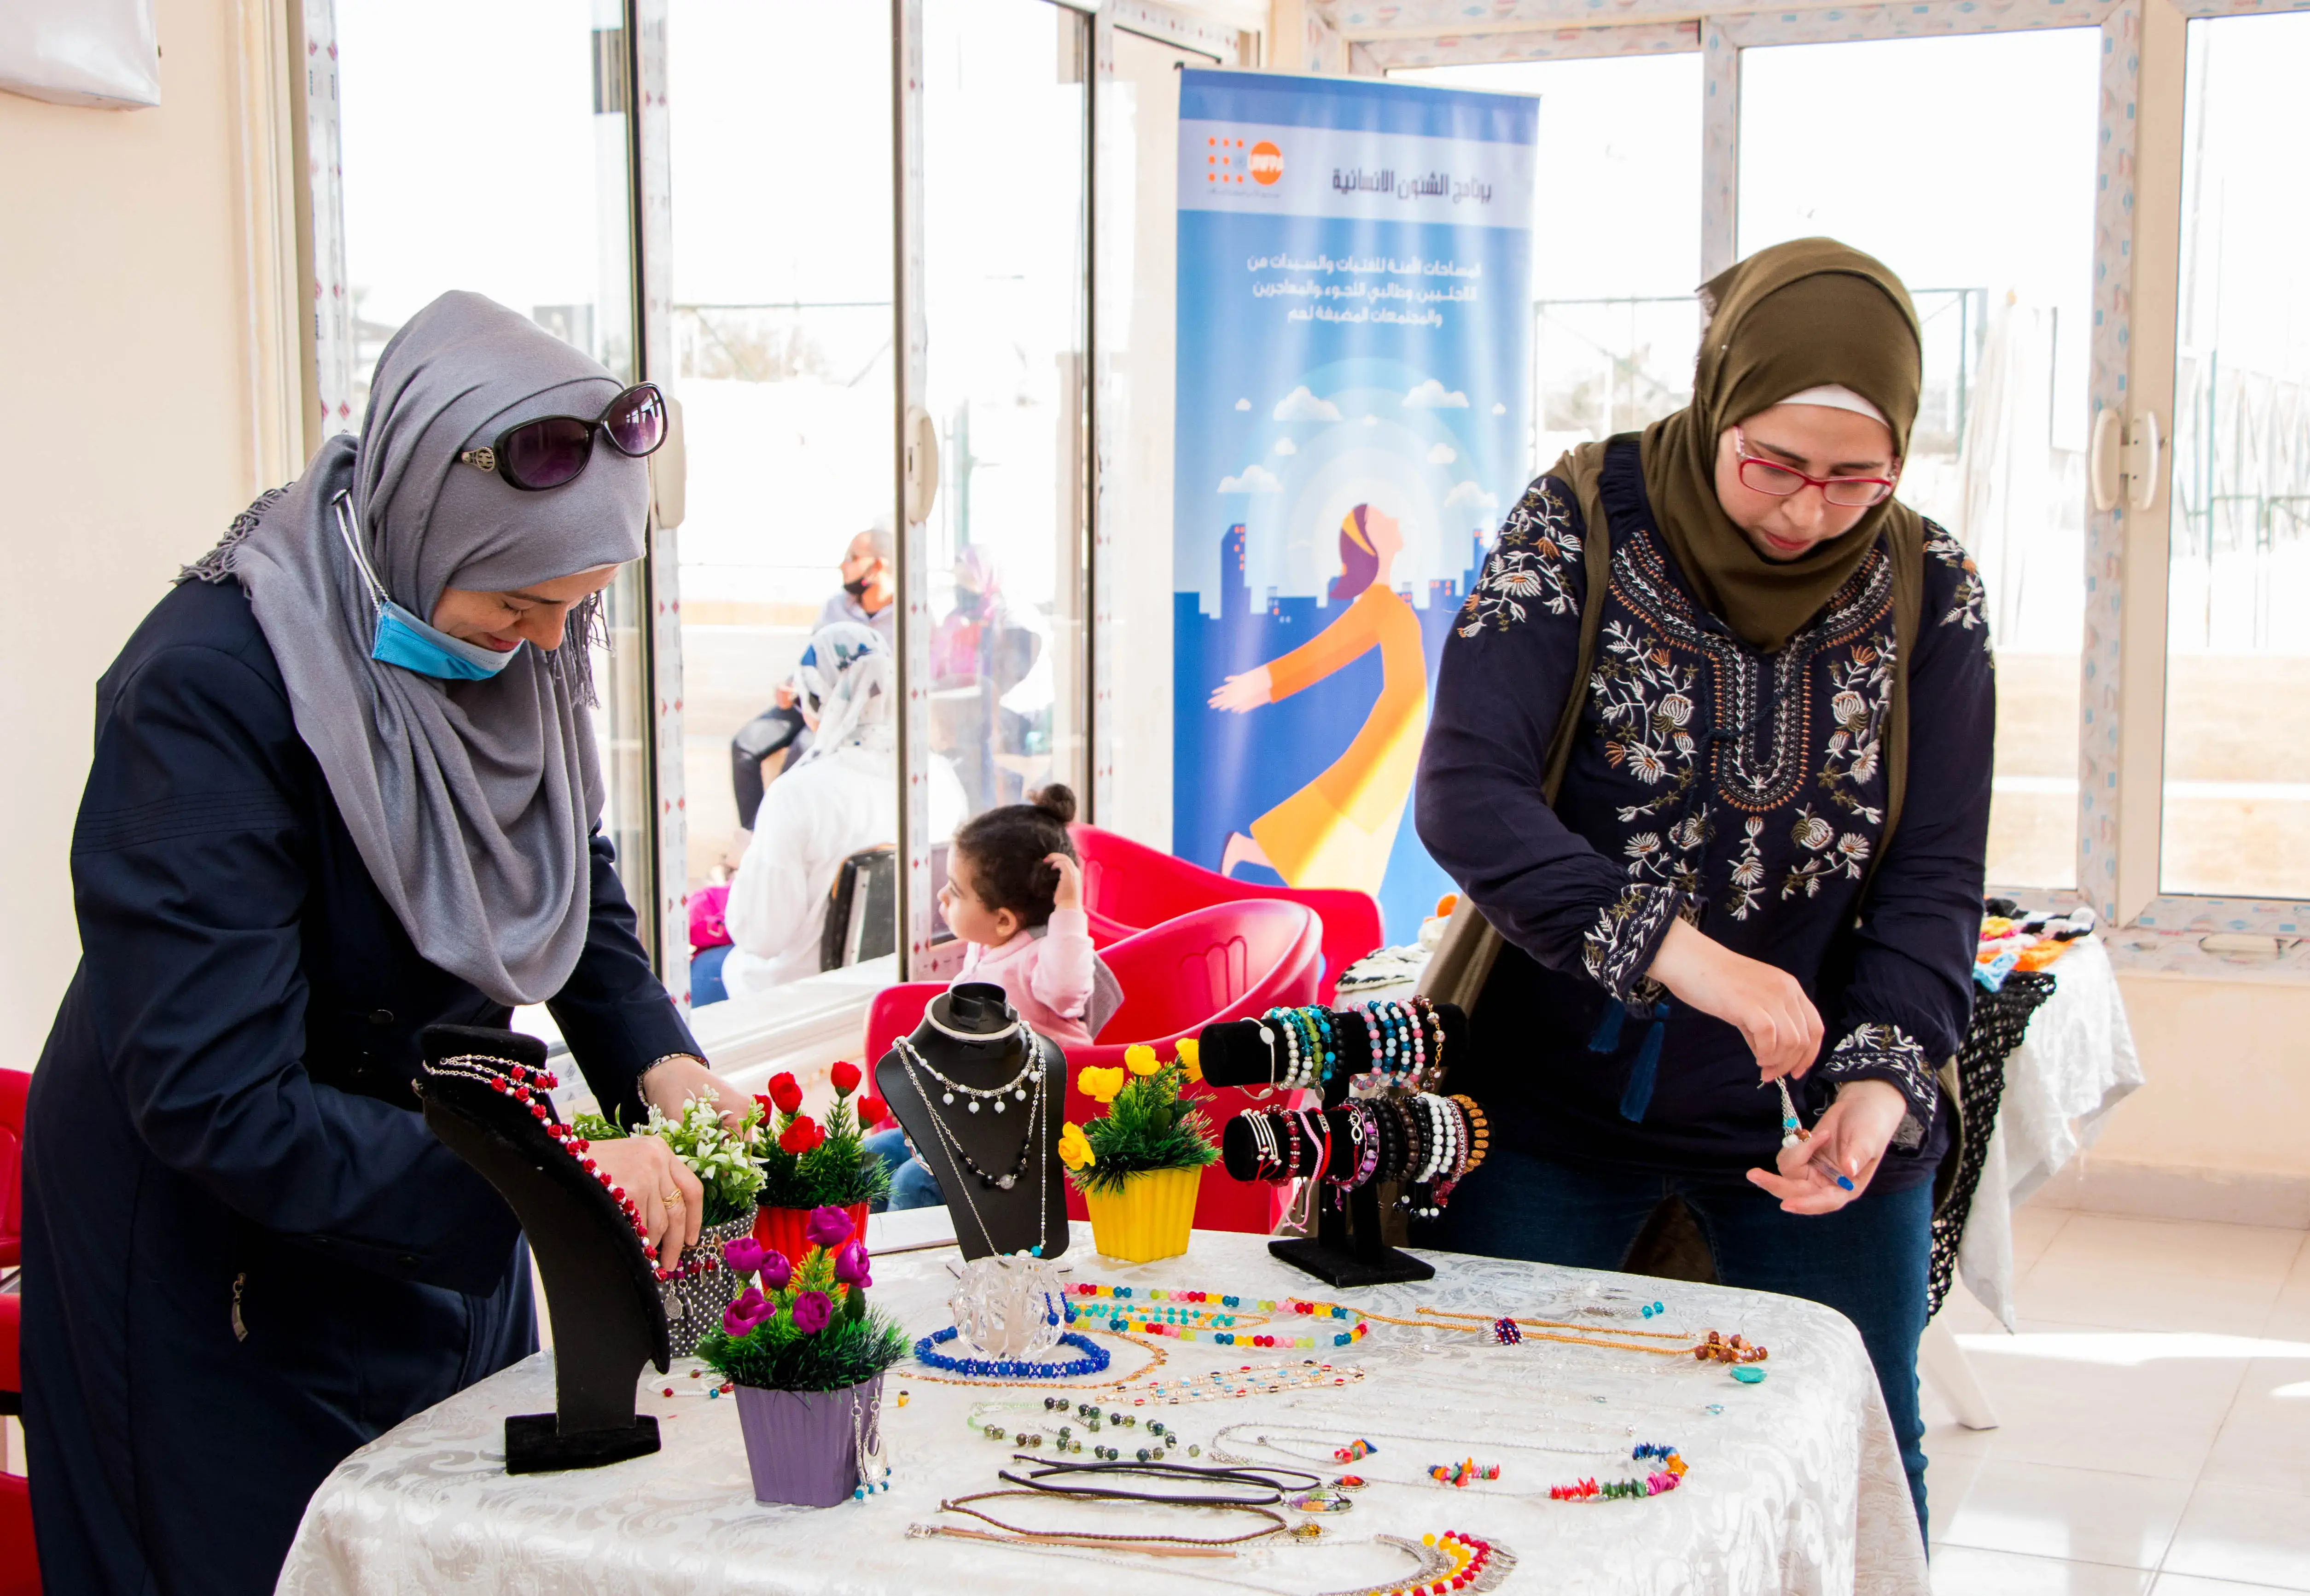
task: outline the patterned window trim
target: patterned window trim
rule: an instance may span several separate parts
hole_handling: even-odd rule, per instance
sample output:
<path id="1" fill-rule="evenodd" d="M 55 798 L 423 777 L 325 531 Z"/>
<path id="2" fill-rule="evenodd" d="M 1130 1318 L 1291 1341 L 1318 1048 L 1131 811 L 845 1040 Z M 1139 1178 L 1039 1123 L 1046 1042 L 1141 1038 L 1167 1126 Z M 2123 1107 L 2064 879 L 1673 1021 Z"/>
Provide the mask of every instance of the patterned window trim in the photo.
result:
<path id="1" fill-rule="evenodd" d="M 1922 1145 L 1939 1106 L 1939 1086 L 1922 1045 L 1898 1026 L 1872 1022 L 1857 1025 L 1841 1040 L 1820 1067 L 1826 1079 L 1840 1084 L 1848 1080 L 1881 1080 L 1897 1087 L 1911 1108 L 1892 1141 L 1895 1148 L 1913 1151 Z"/>
<path id="2" fill-rule="evenodd" d="M 1587 973 L 1616 998 L 1631 1005 L 1649 1002 L 1658 989 L 1646 976 L 1663 937 L 1691 901 L 1686 894 L 1666 887 L 1632 883 L 1599 913 L 1597 921 L 1584 939 L 1583 961 Z"/>

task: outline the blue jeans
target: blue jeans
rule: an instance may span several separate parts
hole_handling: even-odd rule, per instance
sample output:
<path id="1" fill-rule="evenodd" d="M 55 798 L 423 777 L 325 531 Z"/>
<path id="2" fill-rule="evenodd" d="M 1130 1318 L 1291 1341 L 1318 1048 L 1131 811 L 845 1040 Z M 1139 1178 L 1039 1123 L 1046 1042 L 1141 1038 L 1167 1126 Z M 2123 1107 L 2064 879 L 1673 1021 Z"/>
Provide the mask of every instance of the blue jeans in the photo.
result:
<path id="1" fill-rule="evenodd" d="M 693 1009 L 725 1001 L 728 995 L 722 974 L 722 967 L 732 950 L 732 945 L 726 943 L 693 953 L 690 967 L 690 1002 Z"/>
<path id="2" fill-rule="evenodd" d="M 1607 1271 L 1621 1269 L 1646 1221 L 1665 1196 L 1682 1196 L 1708 1245 L 1722 1284 L 1806 1298 L 1840 1312 L 1857 1327 L 1874 1366 L 1909 1482 L 1922 1536 L 1927 1519 L 1916 1350 L 1925 1324 L 1932 1192 L 1930 1181 L 1892 1193 L 1872 1191 L 1841 1210 L 1821 1216 L 1788 1215 L 1771 1196 L 1744 1180 L 1665 1175 L 1623 1169 L 1578 1167 L 1495 1146 L 1481 1169 L 1433 1227 L 1423 1227 L 1420 1242 L 1460 1252 Z"/>
<path id="3" fill-rule="evenodd" d="M 902 1131 L 894 1125 L 888 1129 L 873 1132 L 861 1141 L 864 1149 L 881 1158 L 891 1174 L 890 1193 L 883 1208 L 891 1211 L 942 1205 L 945 1201 L 935 1177 L 920 1160 L 911 1156 Z"/>

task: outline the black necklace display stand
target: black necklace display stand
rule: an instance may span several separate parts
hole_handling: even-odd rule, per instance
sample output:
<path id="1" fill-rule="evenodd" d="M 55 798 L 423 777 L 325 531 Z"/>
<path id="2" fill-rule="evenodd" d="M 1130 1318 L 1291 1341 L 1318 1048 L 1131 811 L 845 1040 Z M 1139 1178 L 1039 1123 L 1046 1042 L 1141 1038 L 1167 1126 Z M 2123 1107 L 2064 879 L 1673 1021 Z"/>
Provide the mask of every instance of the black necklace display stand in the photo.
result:
<path id="1" fill-rule="evenodd" d="M 1344 1210 L 1333 1203 L 1330 1189 L 1320 1189 L 1310 1197 L 1317 1217 L 1315 1236 L 1271 1240 L 1271 1254 L 1335 1287 L 1344 1288 L 1429 1279 L 1436 1273 L 1433 1266 L 1386 1244 L 1382 1232 L 1379 1182 L 1367 1182 L 1350 1192 Z M 1273 1080 L 1283 1054 L 1279 1035 L 1274 1059 L 1258 1034 L 1260 1023 L 1274 1032 L 1278 1022 L 1241 1020 L 1210 1026 L 1200 1034 L 1200 1064 L 1207 1084 L 1255 1090 Z M 1359 1155 L 1344 1127 L 1350 1075 L 1370 1065 L 1371 1043 L 1360 1011 L 1333 1011 L 1337 1061 L 1331 1077 L 1322 1084 L 1324 1110 L 1333 1132 L 1329 1175 L 1351 1175 Z M 1239 1116 L 1224 1126 L 1221 1159 L 1230 1176 L 1247 1182 L 1257 1178 L 1258 1163 L 1249 1125 Z M 1458 1007 L 1439 1004 L 1436 1011 L 1445 1031 L 1444 1067 L 1468 1045 L 1469 1022 Z"/>
<path id="2" fill-rule="evenodd" d="M 908 1042 L 925 1064 L 959 1085 L 989 1090 L 1014 1079 L 1038 1049 L 1046 1072 L 1040 1089 L 1041 1117 L 1032 1132 L 1037 1146 L 1024 1146 L 1038 1098 L 1030 1081 L 1026 1102 L 1011 1093 L 999 1099 L 953 1093 L 891 1049 L 875 1065 L 875 1087 L 942 1188 L 965 1260 L 1039 1249 L 1046 1260 L 1064 1253 L 1069 1242 L 1064 1178 L 1057 1150 L 1064 1113 L 1067 1066 L 1058 1045 L 1036 1038 L 1008 1004 L 1001 986 L 970 982 L 935 997 Z M 960 1159 L 948 1137 L 977 1167 L 976 1173 Z"/>
<path id="3" fill-rule="evenodd" d="M 655 1417 L 635 1414 L 638 1377 L 645 1362 L 666 1373 L 670 1349 L 663 1303 L 653 1265 L 615 1201 L 513 1096 L 463 1075 L 421 1073 L 415 1083 L 426 1122 L 440 1140 L 496 1187 L 519 1220 L 543 1282 L 553 1334 L 557 1413 L 508 1416 L 506 1422 L 507 1472 L 516 1474 L 597 1467 L 657 1452 L 661 1444 Z M 475 1028 L 432 1026 L 422 1032 L 420 1044 L 427 1064 L 462 1055 L 535 1070 L 545 1067 L 546 1045 L 529 1035 Z"/>

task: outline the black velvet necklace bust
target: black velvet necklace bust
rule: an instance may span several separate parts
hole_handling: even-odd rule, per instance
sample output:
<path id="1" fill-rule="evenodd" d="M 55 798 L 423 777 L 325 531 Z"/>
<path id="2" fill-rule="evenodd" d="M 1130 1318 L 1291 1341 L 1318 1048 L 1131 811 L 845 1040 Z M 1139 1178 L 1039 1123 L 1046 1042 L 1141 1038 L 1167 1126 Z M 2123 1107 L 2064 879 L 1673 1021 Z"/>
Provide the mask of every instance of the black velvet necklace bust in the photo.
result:
<path id="1" fill-rule="evenodd" d="M 1028 1252 L 1049 1259 L 1064 1252 L 1068 1244 L 1065 1191 L 1057 1149 L 1064 1108 L 1065 1062 L 1057 1045 L 1031 1033 L 1010 1007 L 1000 986 L 971 982 L 933 999 L 922 1024 L 876 1063 L 875 1083 L 918 1154 L 937 1179 L 952 1217 L 959 1246 L 967 1259 Z"/>

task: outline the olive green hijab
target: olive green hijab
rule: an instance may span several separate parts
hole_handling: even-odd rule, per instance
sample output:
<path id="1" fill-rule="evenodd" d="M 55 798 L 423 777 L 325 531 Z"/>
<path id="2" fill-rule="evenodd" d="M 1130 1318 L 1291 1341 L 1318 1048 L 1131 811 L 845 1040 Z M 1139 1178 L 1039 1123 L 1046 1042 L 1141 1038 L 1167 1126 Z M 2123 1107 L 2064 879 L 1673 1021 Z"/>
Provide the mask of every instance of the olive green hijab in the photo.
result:
<path id="1" fill-rule="evenodd" d="M 1641 447 L 1646 490 L 1659 532 L 1701 603 L 1750 643 L 1776 652 L 1854 574 L 1889 521 L 1915 514 L 1892 499 L 1870 508 L 1852 530 L 1790 561 L 1768 560 L 1724 512 L 1714 484 L 1719 440 L 1724 429 L 1809 388 L 1838 384 L 1871 401 L 1890 422 L 1896 455 L 1905 457 L 1919 398 L 1921 351 L 1916 315 L 1900 279 L 1874 258 L 1830 239 L 1808 239 L 1770 247 L 1725 270 L 1700 291 L 1707 316 L 1690 404 L 1645 429 Z"/>

